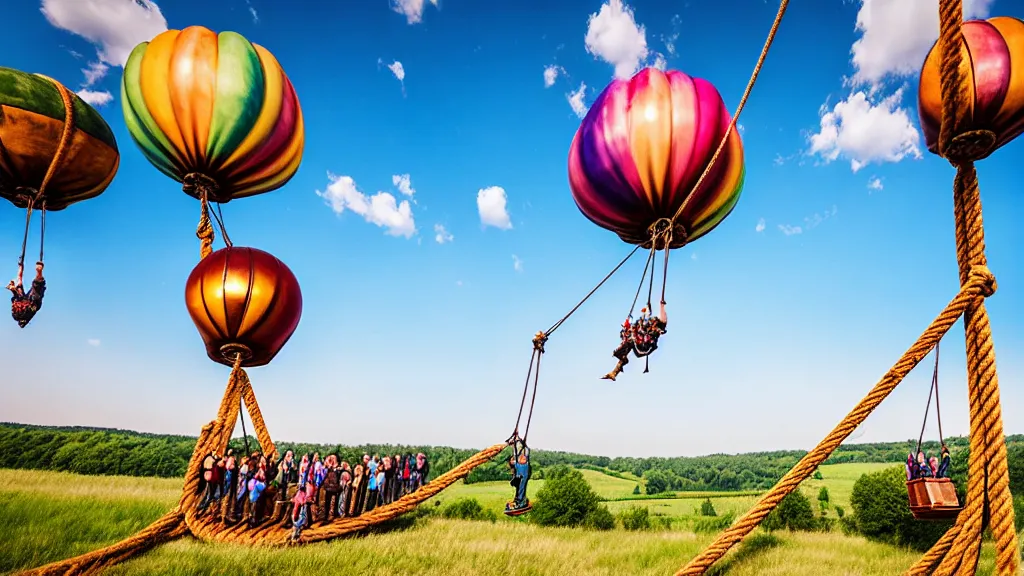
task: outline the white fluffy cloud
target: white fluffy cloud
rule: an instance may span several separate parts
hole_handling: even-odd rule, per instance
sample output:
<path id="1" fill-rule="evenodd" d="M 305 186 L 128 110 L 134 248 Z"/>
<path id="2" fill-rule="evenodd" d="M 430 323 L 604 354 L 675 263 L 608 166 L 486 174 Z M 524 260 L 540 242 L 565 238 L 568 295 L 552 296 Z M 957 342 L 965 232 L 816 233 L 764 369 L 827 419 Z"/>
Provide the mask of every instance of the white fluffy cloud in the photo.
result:
<path id="1" fill-rule="evenodd" d="M 501 229 L 509 229 L 513 228 L 507 208 L 507 195 L 505 190 L 499 186 L 489 186 L 478 191 L 477 200 L 477 206 L 482 226 L 492 226 Z"/>
<path id="2" fill-rule="evenodd" d="M 852 60 L 855 70 L 852 80 L 854 84 L 877 85 L 888 76 L 899 77 L 917 74 L 929 50 L 939 36 L 938 0 L 861 0 L 861 7 L 857 15 L 856 29 L 862 35 L 852 46 Z M 983 18 L 988 15 L 994 0 L 964 0 L 964 18 Z"/>
<path id="3" fill-rule="evenodd" d="M 407 18 L 407 23 L 411 25 L 421 22 L 425 6 L 425 0 L 391 0 L 392 10 L 403 15 Z M 435 8 L 439 8 L 439 0 L 428 0 Z"/>
<path id="4" fill-rule="evenodd" d="M 516 272 L 522 272 L 523 270 L 522 261 L 517 255 L 513 254 L 512 256 L 513 262 L 513 267 Z"/>
<path id="5" fill-rule="evenodd" d="M 883 185 L 880 179 L 876 177 L 869 178 L 868 185 L 867 184 L 868 189 L 872 191 L 879 190 L 883 190 Z"/>
<path id="6" fill-rule="evenodd" d="M 90 346 L 94 347 L 98 347 L 101 345 L 101 341 L 99 339 L 93 338 L 89 338 L 86 343 Z"/>
<path id="7" fill-rule="evenodd" d="M 755 227 L 755 231 L 759 233 L 764 231 L 766 226 L 766 223 L 764 218 L 760 218 L 757 223 Z"/>
<path id="8" fill-rule="evenodd" d="M 628 78 L 638 70 L 642 61 L 646 59 L 649 54 L 644 26 L 635 23 L 633 10 L 620 0 L 608 0 L 597 13 L 591 14 L 588 20 L 588 27 L 585 39 L 586 51 L 614 66 L 614 75 L 619 78 Z"/>
<path id="9" fill-rule="evenodd" d="M 392 63 L 387 65 L 387 67 L 400 82 L 404 83 L 405 73 L 404 67 L 401 62 L 396 60 Z"/>
<path id="10" fill-rule="evenodd" d="M 553 64 L 545 67 L 543 74 L 545 88 L 551 87 L 555 82 L 560 74 L 564 74 L 564 68 L 558 65 Z"/>
<path id="11" fill-rule="evenodd" d="M 393 184 L 401 194 L 411 197 L 415 194 L 415 190 L 411 184 L 411 178 L 409 174 L 403 174 L 401 175 L 392 175 L 392 182 Z"/>
<path id="12" fill-rule="evenodd" d="M 584 118 L 588 109 L 584 102 L 584 99 L 586 91 L 586 83 L 581 82 L 580 87 L 566 95 L 567 100 L 574 113 L 580 118 Z"/>
<path id="13" fill-rule="evenodd" d="M 873 104 L 865 91 L 854 92 L 845 100 L 838 102 L 831 111 L 824 104 L 820 111 L 820 131 L 809 136 L 809 153 L 818 155 L 827 163 L 842 157 L 850 160 L 854 173 L 870 162 L 898 162 L 906 157 L 921 158 L 921 153 L 918 147 L 919 135 L 906 109 L 899 107 L 903 89 Z"/>
<path id="14" fill-rule="evenodd" d="M 96 91 L 83 88 L 76 92 L 81 99 L 92 106 L 99 107 L 107 104 L 113 100 L 113 95 L 108 91 Z"/>
<path id="15" fill-rule="evenodd" d="M 404 200 L 397 202 L 395 196 L 387 192 L 378 192 L 371 197 L 359 191 L 354 180 L 348 176 L 338 176 L 328 172 L 329 183 L 325 191 L 316 190 L 316 194 L 324 199 L 334 212 L 339 215 L 348 210 L 360 216 L 366 221 L 386 230 L 389 235 L 410 238 L 416 231 L 414 219 L 409 201 Z"/>
<path id="16" fill-rule="evenodd" d="M 450 242 L 454 240 L 454 236 L 449 232 L 447 230 L 444 225 L 440 224 L 435 224 L 434 227 L 435 237 L 435 241 L 440 244 L 444 244 Z"/>
<path id="17" fill-rule="evenodd" d="M 83 70 L 85 78 L 82 87 L 86 94 L 82 99 L 91 98 L 90 104 L 103 105 L 114 98 L 109 92 L 85 90 L 103 78 L 110 66 L 123 67 L 135 46 L 167 30 L 167 22 L 157 4 L 150 0 L 41 0 L 41 11 L 51 25 L 82 37 L 96 46 L 98 60 L 89 64 L 89 68 Z"/>
<path id="18" fill-rule="evenodd" d="M 800 226 L 795 226 L 787 224 L 781 224 L 777 226 L 784 235 L 789 236 L 801 234 L 803 231 Z"/>

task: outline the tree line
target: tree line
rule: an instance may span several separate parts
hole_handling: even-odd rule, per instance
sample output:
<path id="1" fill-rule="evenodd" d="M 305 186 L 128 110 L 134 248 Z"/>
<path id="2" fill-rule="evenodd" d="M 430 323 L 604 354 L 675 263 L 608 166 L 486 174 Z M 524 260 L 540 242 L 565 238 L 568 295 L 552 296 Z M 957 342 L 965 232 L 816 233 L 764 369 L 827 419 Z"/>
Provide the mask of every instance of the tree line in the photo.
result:
<path id="1" fill-rule="evenodd" d="M 183 477 L 197 437 L 142 433 L 119 429 L 76 427 L 54 427 L 0 422 L 0 467 L 64 471 L 82 474 L 175 477 Z M 671 491 L 740 491 L 769 489 L 807 452 L 801 451 L 775 451 L 733 455 L 719 454 L 697 457 L 649 458 L 593 456 L 566 452 L 534 449 L 531 455 L 536 478 L 544 477 L 545 469 L 561 466 L 599 470 L 620 477 L 643 477 L 648 495 Z M 318 451 L 322 455 L 333 453 L 353 463 L 364 454 L 401 454 L 423 452 L 429 457 L 433 477 L 448 471 L 473 454 L 476 450 L 434 446 L 310 444 L 278 441 L 279 449 L 292 449 L 297 454 Z M 826 463 L 863 462 L 903 462 L 917 441 L 841 445 Z M 512 451 L 507 450 L 497 458 L 473 471 L 465 482 L 501 481 L 509 478 L 506 462 Z M 964 461 L 968 444 L 967 438 L 948 438 L 947 442 L 956 460 Z M 231 445 L 238 453 L 247 450 L 245 438 L 232 438 Z M 1024 435 L 1007 436 L 1009 447 L 1024 446 Z M 937 453 L 939 445 L 931 441 L 923 446 L 930 453 Z M 256 438 L 249 436 L 248 450 L 258 448 Z"/>

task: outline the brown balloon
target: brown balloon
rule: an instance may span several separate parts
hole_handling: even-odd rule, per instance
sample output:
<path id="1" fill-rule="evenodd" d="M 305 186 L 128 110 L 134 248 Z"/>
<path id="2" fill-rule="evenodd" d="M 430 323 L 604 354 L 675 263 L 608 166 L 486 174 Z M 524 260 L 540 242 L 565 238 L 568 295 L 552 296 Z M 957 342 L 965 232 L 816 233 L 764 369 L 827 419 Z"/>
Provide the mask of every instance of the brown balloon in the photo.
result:
<path id="1" fill-rule="evenodd" d="M 203 258 L 191 273 L 186 283 L 185 298 L 188 310 L 205 343 L 208 355 L 213 361 L 229 366 L 233 365 L 238 353 L 242 356 L 242 366 L 247 367 L 266 365 L 273 359 L 293 334 L 301 318 L 302 298 L 298 280 L 286 265 L 271 254 L 257 249 L 244 247 L 228 247 L 216 251 Z"/>

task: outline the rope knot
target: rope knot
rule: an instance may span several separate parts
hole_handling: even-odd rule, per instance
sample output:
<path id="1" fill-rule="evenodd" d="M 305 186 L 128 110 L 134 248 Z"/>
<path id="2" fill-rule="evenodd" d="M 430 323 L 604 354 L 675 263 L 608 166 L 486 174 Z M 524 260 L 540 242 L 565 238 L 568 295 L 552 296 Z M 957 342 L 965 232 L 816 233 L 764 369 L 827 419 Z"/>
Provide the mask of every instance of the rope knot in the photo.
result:
<path id="1" fill-rule="evenodd" d="M 548 335 L 542 331 L 538 331 L 538 333 L 533 337 L 532 342 L 535 350 L 539 351 L 541 353 L 545 353 L 544 347 L 548 339 Z"/>
<path id="2" fill-rule="evenodd" d="M 942 155 L 953 164 L 957 166 L 984 159 L 994 151 L 997 137 L 994 132 L 987 130 L 972 130 L 957 135 L 951 139 L 949 143 L 942 151 Z"/>
<path id="3" fill-rule="evenodd" d="M 650 238 L 640 246 L 646 249 L 666 250 L 668 249 L 681 247 L 687 243 L 688 239 L 688 234 L 685 228 L 681 223 L 675 222 L 669 218 L 660 218 L 647 227 L 647 232 Z"/>
<path id="4" fill-rule="evenodd" d="M 993 274 L 986 265 L 975 265 L 970 268 L 968 279 L 969 283 L 978 285 L 982 296 L 987 298 L 993 295 L 997 288 L 996 280 Z"/>

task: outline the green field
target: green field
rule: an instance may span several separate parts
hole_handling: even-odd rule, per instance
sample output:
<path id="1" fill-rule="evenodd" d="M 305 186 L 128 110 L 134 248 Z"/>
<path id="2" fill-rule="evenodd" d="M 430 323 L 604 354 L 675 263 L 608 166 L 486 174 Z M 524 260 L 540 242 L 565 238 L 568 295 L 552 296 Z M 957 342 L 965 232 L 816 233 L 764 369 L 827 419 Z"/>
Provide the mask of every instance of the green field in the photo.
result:
<path id="1" fill-rule="evenodd" d="M 502 516 L 497 523 L 425 518 L 401 530 L 286 549 L 255 549 L 233 545 L 201 543 L 190 538 L 170 543 L 110 570 L 108 574 L 282 574 L 304 569 L 341 569 L 357 574 L 487 575 L 640 574 L 671 574 L 710 541 L 714 535 L 696 534 L 683 528 L 636 533 L 619 529 L 608 532 L 545 528 Z M 161 515 L 176 503 L 182 482 L 177 479 L 161 479 L 91 476 L 18 470 L 0 470 L 0 572 L 6 573 L 81 553 L 126 537 Z M 730 575 L 743 575 L 897 574 L 917 559 L 916 553 L 836 533 L 779 533 L 772 535 L 757 531 L 742 548 L 721 562 Z M 809 482 L 804 489 L 812 499 L 820 485 L 828 485 L 836 504 L 847 505 L 853 477 L 879 466 L 858 464 L 822 466 L 823 481 Z M 456 484 L 434 499 L 444 503 L 471 496 L 490 509 L 500 510 L 512 491 L 506 482 Z M 684 519 L 692 516 L 700 498 L 680 498 L 608 503 L 614 511 L 628 505 L 648 506 L 653 513 Z M 631 495 L 636 482 L 588 470 L 583 473 L 597 492 L 607 499 Z M 741 513 L 757 499 L 752 496 L 714 498 L 719 514 L 731 509 Z M 978 574 L 991 573 L 991 551 L 987 545 Z M 531 484 L 533 494 L 543 484 L 539 479 Z"/>

